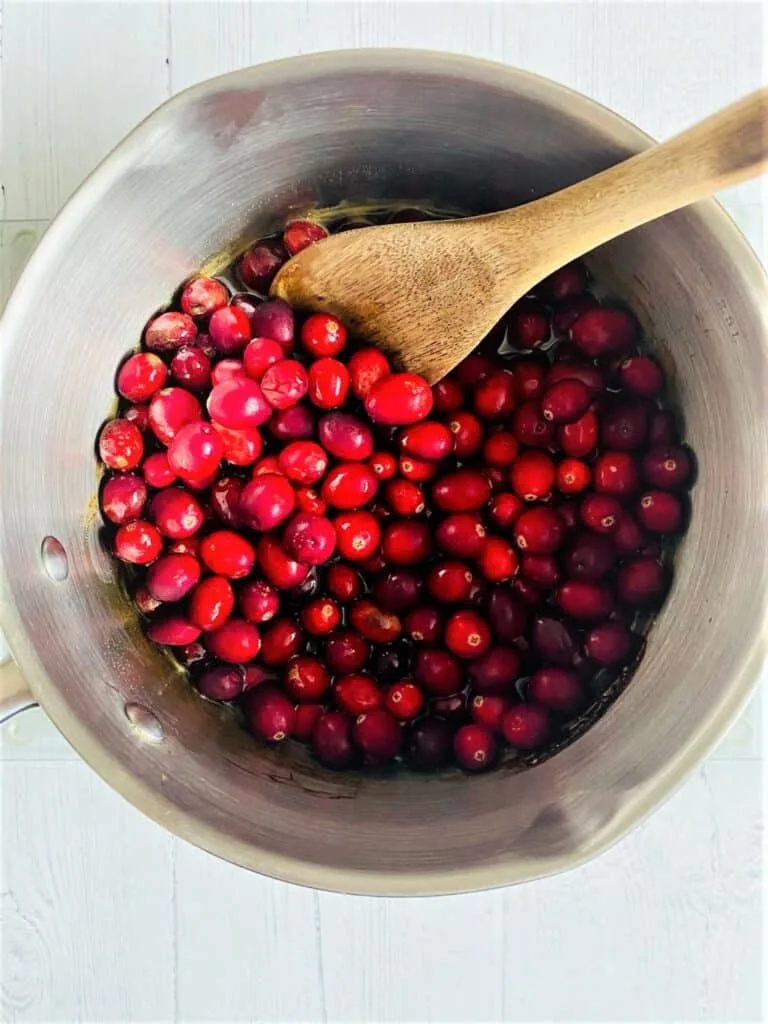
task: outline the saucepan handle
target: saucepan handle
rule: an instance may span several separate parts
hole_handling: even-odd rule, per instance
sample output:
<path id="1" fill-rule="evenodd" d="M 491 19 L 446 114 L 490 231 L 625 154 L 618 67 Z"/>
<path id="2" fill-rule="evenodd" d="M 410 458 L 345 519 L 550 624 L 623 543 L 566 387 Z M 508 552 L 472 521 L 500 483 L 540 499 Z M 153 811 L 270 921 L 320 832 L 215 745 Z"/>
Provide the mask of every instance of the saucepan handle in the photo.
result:
<path id="1" fill-rule="evenodd" d="M 3 638 L 0 632 L 0 726 L 22 712 L 37 706 L 37 702 L 32 695 L 18 667 L 12 658 Z"/>

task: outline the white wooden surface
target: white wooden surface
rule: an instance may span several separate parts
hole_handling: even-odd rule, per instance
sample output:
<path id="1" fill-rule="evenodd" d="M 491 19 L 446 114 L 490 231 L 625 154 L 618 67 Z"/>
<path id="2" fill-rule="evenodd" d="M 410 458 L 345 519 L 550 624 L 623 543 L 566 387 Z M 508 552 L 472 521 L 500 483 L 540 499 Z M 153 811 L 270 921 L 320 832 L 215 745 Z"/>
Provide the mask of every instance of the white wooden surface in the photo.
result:
<path id="1" fill-rule="evenodd" d="M 600 860 L 565 876 L 496 893 L 430 900 L 370 900 L 309 892 L 241 872 L 167 835 L 116 796 L 78 758 L 39 711 L 30 713 L 2 730 L 0 989 L 3 1022 L 250 1021 L 762 1021 L 762 707 L 756 699 L 709 762 L 655 816 Z M 529 68 L 590 94 L 662 137 L 757 86 L 763 74 L 766 8 L 745 0 L 726 3 L 390 3 L 113 2 L 49 3 L 1 0 L 2 109 L 0 159 L 0 304 L 44 227 L 79 182 L 132 125 L 168 96 L 200 79 L 252 63 L 301 52 L 356 46 L 416 46 L 465 52 Z M 728 209 L 765 259 L 760 186 L 751 182 L 725 196 Z"/>

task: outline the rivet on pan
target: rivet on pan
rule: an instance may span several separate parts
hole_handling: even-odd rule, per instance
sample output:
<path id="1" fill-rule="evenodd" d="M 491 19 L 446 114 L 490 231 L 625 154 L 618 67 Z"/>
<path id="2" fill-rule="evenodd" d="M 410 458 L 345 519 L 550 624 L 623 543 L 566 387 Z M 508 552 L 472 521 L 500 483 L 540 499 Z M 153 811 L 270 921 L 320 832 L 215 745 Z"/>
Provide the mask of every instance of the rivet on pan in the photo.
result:
<path id="1" fill-rule="evenodd" d="M 61 542 L 53 536 L 45 536 L 41 546 L 41 555 L 43 566 L 50 579 L 57 582 L 62 582 L 67 579 L 69 570 L 67 554 Z"/>
<path id="2" fill-rule="evenodd" d="M 144 706 L 138 703 L 131 702 L 125 705 L 124 711 L 127 719 L 138 736 L 147 742 L 160 743 L 164 741 L 164 733 L 162 725 L 156 716 Z"/>

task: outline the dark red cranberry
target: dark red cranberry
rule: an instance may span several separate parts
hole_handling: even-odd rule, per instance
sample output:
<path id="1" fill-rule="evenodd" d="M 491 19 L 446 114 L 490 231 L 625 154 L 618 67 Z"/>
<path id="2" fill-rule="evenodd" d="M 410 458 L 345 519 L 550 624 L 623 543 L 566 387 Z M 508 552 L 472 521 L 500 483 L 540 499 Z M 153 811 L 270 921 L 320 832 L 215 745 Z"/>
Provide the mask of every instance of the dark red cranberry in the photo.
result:
<path id="1" fill-rule="evenodd" d="M 199 640 L 179 648 L 175 653 L 176 659 L 182 666 L 189 668 L 202 662 L 208 657 L 208 652 Z"/>
<path id="2" fill-rule="evenodd" d="M 355 743 L 364 754 L 378 763 L 391 761 L 398 753 L 402 744 L 402 733 L 398 722 L 386 711 L 382 709 L 375 709 L 369 712 L 362 714 L 356 719 L 353 729 L 353 738 Z"/>
<path id="3" fill-rule="evenodd" d="M 648 427 L 648 443 L 653 446 L 675 444 L 678 438 L 677 426 L 672 412 L 665 410 L 654 410 L 650 416 Z"/>
<path id="4" fill-rule="evenodd" d="M 617 403 L 603 413 L 601 421 L 600 431 L 602 443 L 606 448 L 627 451 L 634 450 L 643 444 L 647 435 L 647 414 L 646 407 L 636 402 Z"/>
<path id="5" fill-rule="evenodd" d="M 238 513 L 254 530 L 265 531 L 272 530 L 284 522 L 293 514 L 295 507 L 295 492 L 288 479 L 284 476 L 276 473 L 272 474 L 268 473 L 257 477 L 247 484 L 241 492 Z"/>
<path id="6" fill-rule="evenodd" d="M 574 380 L 584 385 L 587 389 L 591 398 L 594 399 L 601 395 L 605 389 L 605 381 L 603 373 L 591 363 L 584 361 L 564 360 L 555 363 L 548 369 L 546 380 L 546 390 L 568 380 Z"/>
<path id="7" fill-rule="evenodd" d="M 408 640 L 401 639 L 396 642 L 375 648 L 371 664 L 371 673 L 378 683 L 390 683 L 394 681 L 402 680 L 409 675 L 412 650 L 411 645 Z"/>
<path id="8" fill-rule="evenodd" d="M 284 359 L 268 367 L 261 379 L 260 386 L 265 399 L 273 409 L 282 410 L 289 408 L 297 404 L 307 394 L 309 387 L 309 378 L 305 369 L 297 360 L 289 359 Z"/>
<path id="9" fill-rule="evenodd" d="M 515 377 L 517 394 L 522 402 L 540 399 L 544 389 L 544 382 L 547 375 L 548 365 L 546 359 L 539 356 L 533 356 L 529 358 L 518 360 L 511 366 Z"/>
<path id="10" fill-rule="evenodd" d="M 622 498 L 627 497 L 637 492 L 639 488 L 639 475 L 636 460 L 628 451 L 607 451 L 599 455 L 593 466 L 592 473 L 595 490 L 600 493 Z"/>
<path id="11" fill-rule="evenodd" d="M 230 701 L 236 699 L 244 690 L 244 671 L 240 665 L 221 664 L 213 666 L 202 673 L 197 682 L 197 688 L 202 695 L 212 700 L 223 701 Z"/>
<path id="12" fill-rule="evenodd" d="M 632 356 L 621 363 L 619 370 L 619 382 L 622 388 L 634 396 L 641 399 L 651 399 L 656 397 L 663 388 L 663 375 L 657 363 L 649 356 Z"/>
<path id="13" fill-rule="evenodd" d="M 190 494 L 181 488 L 171 487 L 160 491 L 150 500 L 149 515 L 162 535 L 173 540 L 189 538 L 202 528 L 204 520 L 203 511 L 198 501 Z"/>
<path id="14" fill-rule="evenodd" d="M 481 552 L 486 536 L 486 530 L 479 515 L 474 512 L 466 512 L 449 515 L 439 524 L 435 532 L 435 538 L 439 547 L 447 554 L 460 558 L 474 558 Z"/>
<path id="15" fill-rule="evenodd" d="M 144 451 L 144 441 L 140 430 L 135 424 L 123 419 L 114 419 L 105 424 L 100 434 L 99 441 L 99 454 L 102 461 L 105 465 L 112 469 L 124 471 L 136 468 L 140 464 Z"/>
<path id="16" fill-rule="evenodd" d="M 558 584 L 561 575 L 557 560 L 552 555 L 525 555 L 522 559 L 519 570 L 524 578 L 545 589 L 550 590 Z"/>
<path id="17" fill-rule="evenodd" d="M 250 319 L 242 309 L 234 306 L 226 306 L 215 311 L 210 318 L 208 329 L 208 333 L 212 343 L 219 354 L 227 356 L 241 353 L 252 336 Z"/>
<path id="18" fill-rule="evenodd" d="M 528 685 L 528 693 L 529 699 L 561 715 L 571 716 L 577 713 L 584 705 L 585 699 L 581 679 L 575 671 L 559 667 L 545 667 L 534 673 Z"/>
<path id="19" fill-rule="evenodd" d="M 464 393 L 460 383 L 448 376 L 437 382 L 432 387 L 434 408 L 436 412 L 450 413 L 460 409 L 464 401 Z"/>
<path id="20" fill-rule="evenodd" d="M 294 316 L 291 307 L 281 299 L 273 299 L 258 305 L 250 317 L 253 336 L 269 338 L 278 342 L 286 354 L 290 353 L 293 347 L 294 331 Z"/>
<path id="21" fill-rule="evenodd" d="M 496 731 L 501 731 L 502 720 L 506 712 L 511 706 L 511 702 L 508 697 L 496 694 L 478 694 L 473 697 L 469 703 L 469 712 L 473 721 Z"/>
<path id="22" fill-rule="evenodd" d="M 252 544 L 242 535 L 230 530 L 218 530 L 210 534 L 201 542 L 200 557 L 211 572 L 232 579 L 245 578 L 252 570 L 256 559 L 256 553 Z"/>
<path id="23" fill-rule="evenodd" d="M 245 584 L 241 590 L 239 596 L 240 608 L 245 619 L 254 624 L 260 624 L 272 620 L 279 610 L 279 597 L 276 591 L 262 580 L 255 580 Z"/>
<path id="24" fill-rule="evenodd" d="M 224 447 L 218 434 L 210 423 L 197 422 L 186 424 L 177 432 L 168 449 L 168 459 L 171 469 L 186 482 L 193 482 L 211 477 L 218 469 L 224 455 Z"/>
<path id="25" fill-rule="evenodd" d="M 334 357 L 340 353 L 346 344 L 347 332 L 345 327 L 340 320 L 331 314 L 323 313 L 316 313 L 307 318 L 301 329 L 301 340 L 303 347 L 317 359 L 328 357 Z"/>
<path id="26" fill-rule="evenodd" d="M 190 596 L 188 606 L 188 614 L 191 622 L 202 630 L 212 630 L 220 627 L 228 620 L 234 609 L 235 599 L 233 589 L 228 579 L 222 576 L 212 575 L 204 579 L 195 587 Z"/>
<path id="27" fill-rule="evenodd" d="M 323 715 L 316 724 L 312 736 L 312 749 L 314 754 L 321 763 L 330 768 L 341 769 L 348 767 L 352 764 L 355 758 L 355 754 L 352 742 L 352 721 L 344 712 L 330 711 Z"/>
<path id="28" fill-rule="evenodd" d="M 302 563 L 292 559 L 280 542 L 271 534 L 263 534 L 259 540 L 258 549 L 258 558 L 259 566 L 266 580 L 279 590 L 289 590 L 299 586 L 307 579 L 309 568 Z"/>
<path id="29" fill-rule="evenodd" d="M 404 620 L 404 630 L 415 643 L 434 644 L 438 641 L 442 630 L 442 622 L 440 613 L 434 606 L 422 606 L 409 611 Z"/>
<path id="30" fill-rule="evenodd" d="M 207 399 L 207 410 L 212 420 L 230 429 L 238 429 L 260 426 L 268 420 L 271 414 L 271 408 L 259 384 L 252 380 L 247 378 L 229 380 L 219 384 L 215 384 Z"/>
<path id="31" fill-rule="evenodd" d="M 474 469 L 462 469 L 443 477 L 434 484 L 432 491 L 433 500 L 440 509 L 446 512 L 466 512 L 482 508 L 488 501 L 491 495 L 491 487 L 484 474 Z"/>
<path id="32" fill-rule="evenodd" d="M 574 580 L 589 582 L 595 582 L 602 579 L 614 566 L 616 559 L 616 553 L 612 538 L 597 533 L 585 532 L 577 536 L 566 552 L 563 558 L 563 567 L 568 577 Z"/>
<path id="33" fill-rule="evenodd" d="M 510 343 L 517 349 L 534 349 L 541 345 L 549 335 L 549 318 L 545 309 L 537 300 L 529 298 L 523 298 L 514 305 L 507 316 L 507 324 Z"/>
<path id="34" fill-rule="evenodd" d="M 162 549 L 162 538 L 155 526 L 143 520 L 137 519 L 120 526 L 115 536 L 114 543 L 114 550 L 116 557 L 125 562 L 138 565 L 146 565 L 154 561 L 159 555 Z"/>
<path id="35" fill-rule="evenodd" d="M 310 656 L 298 656 L 293 658 L 287 663 L 283 679 L 283 686 L 288 696 L 294 701 L 303 702 L 315 701 L 321 698 L 330 687 L 331 683 L 331 676 L 323 664 L 317 658 Z"/>
<path id="36" fill-rule="evenodd" d="M 340 709 L 355 717 L 359 715 L 381 707 L 383 703 L 383 694 L 372 677 L 363 673 L 355 673 L 343 676 L 336 681 L 334 688 L 334 699 Z"/>
<path id="37" fill-rule="evenodd" d="M 679 499 L 673 494 L 660 490 L 653 490 L 645 493 L 640 497 L 637 507 L 637 517 L 641 526 L 652 533 L 664 534 L 677 532 L 681 528 L 683 521 L 683 507 Z"/>
<path id="38" fill-rule="evenodd" d="M 166 312 L 151 320 L 145 331 L 144 341 L 146 348 L 153 352 L 170 353 L 183 346 L 193 344 L 197 335 L 197 328 L 191 317 L 184 313 L 174 312 Z"/>
<path id="39" fill-rule="evenodd" d="M 557 305 L 552 314 L 552 332 L 559 339 L 567 336 L 574 321 L 585 312 L 590 309 L 596 308 L 599 304 L 596 298 L 590 293 L 585 293 L 562 302 Z"/>
<path id="40" fill-rule="evenodd" d="M 625 511 L 623 511 L 617 529 L 612 533 L 610 538 L 618 557 L 625 557 L 637 553 L 641 547 L 646 537 L 635 519 Z"/>
<path id="41" fill-rule="evenodd" d="M 350 383 L 348 370 L 344 364 L 338 360 L 329 358 L 315 360 L 310 367 L 308 377 L 308 396 L 313 405 L 325 410 L 336 409 L 343 405 L 346 400 L 349 391 Z"/>
<path id="42" fill-rule="evenodd" d="M 340 601 L 347 602 L 359 596 L 362 591 L 363 584 L 359 573 L 350 567 L 342 564 L 335 564 L 330 567 L 326 575 L 326 585 L 330 593 Z M 356 515 L 367 515 L 367 513 L 357 513 Z M 343 557 L 350 557 L 341 551 Z M 337 539 L 339 537 L 337 520 Z M 341 542 L 339 538 L 338 542 L 341 549 Z"/>
<path id="43" fill-rule="evenodd" d="M 528 401 L 519 406 L 515 412 L 512 421 L 512 430 L 517 440 L 521 445 L 529 447 L 548 448 L 554 438 L 555 430 L 554 424 L 543 417 L 538 401 Z"/>
<path id="44" fill-rule="evenodd" d="M 370 458 L 373 452 L 373 436 L 368 426 L 357 417 L 344 413 L 334 412 L 322 417 L 318 425 L 318 436 L 325 449 L 336 458 L 346 461 L 362 461 Z"/>
<path id="45" fill-rule="evenodd" d="M 328 518 L 304 513 L 299 513 L 290 520 L 283 533 L 283 544 L 289 555 L 305 565 L 319 565 L 328 561 L 333 555 L 336 545 L 336 533 L 333 525 Z"/>
<path id="46" fill-rule="evenodd" d="M 429 694 L 435 696 L 447 696 L 457 692 L 461 688 L 462 674 L 459 662 L 446 651 L 439 648 L 422 648 L 417 649 L 414 659 L 413 675 L 416 682 Z"/>
<path id="47" fill-rule="evenodd" d="M 275 412 L 268 423 L 269 428 L 274 437 L 282 441 L 288 441 L 307 440 L 313 436 L 315 428 L 315 419 L 313 413 L 307 406 L 300 404 L 289 409 Z"/>
<path id="48" fill-rule="evenodd" d="M 423 377 L 410 373 L 393 373 L 377 381 L 369 390 L 365 399 L 365 408 L 370 419 L 376 423 L 395 426 L 413 424 L 426 418 L 431 411 L 433 402 L 431 390 L 428 383 Z"/>
<path id="49" fill-rule="evenodd" d="M 325 713 L 324 705 L 317 703 L 306 703 L 295 706 L 295 720 L 292 734 L 293 738 L 306 743 L 310 742 L 316 726 Z"/>
<path id="50" fill-rule="evenodd" d="M 235 664 L 240 664 L 253 660 L 258 654 L 261 647 L 261 640 L 257 628 L 252 624 L 242 619 L 230 617 L 223 625 L 206 634 L 206 644 L 210 653 L 222 661 Z"/>
<path id="51" fill-rule="evenodd" d="M 590 391 L 581 381 L 573 379 L 565 379 L 548 385 L 541 400 L 542 414 L 546 420 L 561 424 L 573 423 L 580 419 L 589 409 L 591 398 Z"/>
<path id="52" fill-rule="evenodd" d="M 110 477 L 106 482 L 101 494 L 101 508 L 104 516 L 112 522 L 119 525 L 138 518 L 142 514 L 147 498 L 148 490 L 145 482 L 139 475 L 131 473 Z"/>
<path id="53" fill-rule="evenodd" d="M 580 260 L 576 260 L 558 269 L 540 285 L 541 293 L 556 302 L 560 302 L 578 296 L 587 288 L 587 273 L 584 263 Z"/>
<path id="54" fill-rule="evenodd" d="M 178 614 L 170 614 L 149 624 L 146 629 L 146 635 L 153 642 L 162 645 L 181 647 L 193 643 L 200 635 L 201 631 L 182 615 Z"/>
<path id="55" fill-rule="evenodd" d="M 448 722 L 440 718 L 424 718 L 413 726 L 410 734 L 409 757 L 409 764 L 412 769 L 419 771 L 430 771 L 444 767 L 448 763 L 452 748 L 453 732 Z"/>
<path id="56" fill-rule="evenodd" d="M 384 497 L 388 505 L 396 515 L 406 517 L 419 514 L 425 510 L 426 504 L 423 491 L 419 485 L 408 480 L 396 479 L 388 482 L 385 486 Z"/>
<path id="57" fill-rule="evenodd" d="M 431 533 L 429 528 L 425 523 L 415 520 L 398 520 L 388 524 L 385 528 L 382 537 L 382 552 L 385 562 L 400 565 L 417 563 L 421 561 L 427 557 L 431 549 Z"/>
<path id="58" fill-rule="evenodd" d="M 412 681 L 404 680 L 389 687 L 384 696 L 384 707 L 394 718 L 400 721 L 410 721 L 418 716 L 424 706 L 424 696 L 421 690 Z"/>
<path id="59" fill-rule="evenodd" d="M 614 532 L 618 529 L 622 516 L 622 507 L 616 498 L 609 495 L 589 494 L 582 500 L 580 507 L 580 515 L 583 523 L 590 529 L 600 533 L 609 534 Z"/>
<path id="60" fill-rule="evenodd" d="M 286 618 L 275 620 L 270 623 L 264 631 L 262 637 L 261 661 L 267 666 L 274 667 L 286 663 L 301 650 L 303 643 L 303 636 L 301 630 L 294 620 Z"/>
<path id="61" fill-rule="evenodd" d="M 496 756 L 497 748 L 496 740 L 491 729 L 484 725 L 476 723 L 462 725 L 457 731 L 454 737 L 453 744 L 454 754 L 458 765 L 465 770 L 475 772 L 487 770 L 492 766 Z"/>
<path id="62" fill-rule="evenodd" d="M 572 630 L 565 623 L 553 618 L 542 616 L 538 616 L 534 619 L 531 637 L 533 647 L 545 661 L 561 666 L 568 667 L 572 665 L 577 651 L 576 639 Z"/>
<path id="63" fill-rule="evenodd" d="M 550 722 L 548 710 L 540 704 L 530 702 L 513 706 L 506 714 L 502 724 L 504 737 L 511 746 L 523 750 L 532 750 L 540 748 L 548 741 L 550 733 Z"/>
<path id="64" fill-rule="evenodd" d="M 691 474 L 691 459 L 685 448 L 675 445 L 661 445 L 653 448 L 645 455 L 642 461 L 642 473 L 644 478 L 652 487 L 664 490 L 674 490 L 686 484 Z"/>
<path id="65" fill-rule="evenodd" d="M 198 347 L 183 347 L 176 352 L 171 362 L 170 369 L 172 377 L 176 382 L 192 391 L 201 392 L 209 388 L 211 383 L 211 361 Z"/>
<path id="66" fill-rule="evenodd" d="M 446 696 L 437 697 L 430 700 L 428 712 L 448 721 L 454 729 L 467 721 L 467 694 L 465 692 Z"/>
<path id="67" fill-rule="evenodd" d="M 514 527 L 515 542 L 519 548 L 529 554 L 546 555 L 553 554 L 560 546 L 566 533 L 563 521 L 555 509 L 541 505 L 526 510 L 518 518 Z"/>
<path id="68" fill-rule="evenodd" d="M 605 584 L 583 580 L 570 580 L 562 585 L 556 592 L 557 603 L 565 614 L 579 623 L 591 623 L 607 618 L 613 608 L 613 598 L 610 590 Z"/>
<path id="69" fill-rule="evenodd" d="M 455 612 L 448 620 L 445 629 L 444 640 L 447 647 L 452 653 L 463 659 L 475 659 L 486 653 L 490 646 L 491 638 L 490 630 L 483 620 L 474 612 L 466 610 Z"/>
<path id="70" fill-rule="evenodd" d="M 520 454 L 510 468 L 509 479 L 511 485 L 520 498 L 529 502 L 542 500 L 550 495 L 555 484 L 556 470 L 554 462 L 550 456 L 544 452 L 538 451 L 527 451 Z"/>
<path id="71" fill-rule="evenodd" d="M 585 644 L 585 652 L 592 661 L 603 667 L 618 665 L 627 661 L 631 655 L 634 646 L 632 634 L 625 625 L 617 622 L 605 622 L 593 628 L 587 636 Z"/>
<path id="72" fill-rule="evenodd" d="M 259 382 L 269 367 L 285 358 L 284 350 L 280 343 L 271 338 L 257 337 L 248 343 L 243 353 L 242 360 L 244 372 L 251 378 Z"/>
<path id="73" fill-rule="evenodd" d="M 247 288 L 251 288 L 266 294 L 273 279 L 288 256 L 283 246 L 275 242 L 264 242 L 251 247 L 242 257 L 238 265 L 238 273 L 243 283 Z"/>
<path id="74" fill-rule="evenodd" d="M 373 593 L 375 598 L 383 608 L 390 612 L 399 613 L 413 607 L 419 600 L 423 587 L 422 579 L 414 571 L 404 568 L 391 570 L 374 582 Z"/>
<path id="75" fill-rule="evenodd" d="M 381 543 L 381 530 L 378 520 L 370 511 L 354 511 L 337 516 L 334 522 L 338 552 L 341 557 L 351 561 L 364 561 L 373 556 Z"/>
<path id="76" fill-rule="evenodd" d="M 456 368 L 454 372 L 459 384 L 466 388 L 475 388 L 497 370 L 500 362 L 487 354 L 475 352 L 466 357 Z"/>
<path id="77" fill-rule="evenodd" d="M 361 401 L 365 400 L 373 387 L 380 381 L 391 374 L 391 367 L 385 354 L 375 347 L 365 347 L 360 349 L 351 356 L 347 364 L 353 393 Z"/>
<path id="78" fill-rule="evenodd" d="M 598 419 L 593 411 L 589 411 L 574 423 L 563 425 L 558 432 L 558 439 L 560 447 L 566 455 L 577 458 L 583 458 L 591 455 L 597 445 L 599 430 Z"/>
<path id="79" fill-rule="evenodd" d="M 503 646 L 491 646 L 478 658 L 472 662 L 468 669 L 469 675 L 475 690 L 480 693 L 492 693 L 509 690 L 513 686 L 521 671 L 521 657 L 515 648 Z"/>
<path id="80" fill-rule="evenodd" d="M 368 642 L 360 636 L 350 631 L 339 631 L 329 636 L 324 647 L 324 654 L 326 663 L 332 672 L 345 674 L 359 672 L 367 661 L 370 650 Z"/>
<path id="81" fill-rule="evenodd" d="M 482 449 L 484 433 L 482 425 L 477 417 L 471 413 L 461 410 L 453 414 L 447 425 L 453 436 L 454 448 L 454 453 L 457 459 L 465 461 Z"/>
<path id="82" fill-rule="evenodd" d="M 505 369 L 496 371 L 478 385 L 474 394 L 474 409 L 478 416 L 484 420 L 498 421 L 509 418 L 515 407 L 516 399 L 515 377 L 511 371 Z"/>
<path id="83" fill-rule="evenodd" d="M 217 518 L 228 525 L 233 526 L 240 525 L 239 504 L 243 486 L 243 481 L 236 477 L 219 477 L 211 488 L 210 499 L 211 509 Z"/>
<path id="84" fill-rule="evenodd" d="M 164 386 L 167 378 L 167 368 L 160 357 L 150 352 L 138 352 L 127 359 L 118 372 L 116 384 L 118 393 L 130 402 L 146 402 L 158 391 Z"/>
<path id="85" fill-rule="evenodd" d="M 504 643 L 508 643 L 523 635 L 528 625 L 529 613 L 524 600 L 516 593 L 505 586 L 496 586 L 491 589 L 488 599 L 487 611 L 489 623 L 496 639 Z"/>
<path id="86" fill-rule="evenodd" d="M 243 711 L 250 730 L 260 739 L 269 742 L 278 742 L 284 740 L 293 732 L 296 714 L 292 703 L 284 693 L 268 683 L 247 691 L 243 699 Z"/>
<path id="87" fill-rule="evenodd" d="M 655 604 L 659 601 L 665 590 L 665 574 L 661 565 L 655 560 L 648 558 L 637 558 L 628 562 L 620 568 L 617 578 L 617 591 L 620 601 L 627 606 L 634 608 Z"/>
<path id="88" fill-rule="evenodd" d="M 478 568 L 486 581 L 493 583 L 500 583 L 513 577 L 519 568 L 519 559 L 512 545 L 504 537 L 488 536 L 477 559 Z"/>
<path id="89" fill-rule="evenodd" d="M 304 249 L 328 236 L 328 232 L 322 225 L 306 220 L 298 220 L 288 224 L 283 233 L 283 243 L 290 255 L 295 255 Z"/>
<path id="90" fill-rule="evenodd" d="M 635 344 L 638 332 L 637 323 L 629 313 L 619 308 L 601 307 L 585 311 L 572 323 L 569 336 L 573 342 L 588 358 L 592 359 L 623 352 Z"/>

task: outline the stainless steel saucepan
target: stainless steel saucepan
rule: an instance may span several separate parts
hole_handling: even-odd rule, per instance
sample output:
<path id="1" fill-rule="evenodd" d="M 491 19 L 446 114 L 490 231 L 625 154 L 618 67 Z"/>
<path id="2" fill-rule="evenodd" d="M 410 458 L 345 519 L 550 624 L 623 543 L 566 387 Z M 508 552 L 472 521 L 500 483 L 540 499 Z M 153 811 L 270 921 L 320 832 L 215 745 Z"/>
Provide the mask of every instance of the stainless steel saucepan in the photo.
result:
<path id="1" fill-rule="evenodd" d="M 681 546 L 674 585 L 633 682 L 594 727 L 558 755 L 530 771 L 469 777 L 362 778 L 327 773 L 287 750 L 268 751 L 251 740 L 225 711 L 197 697 L 158 651 L 143 639 L 116 584 L 115 570 L 98 537 L 94 438 L 113 401 L 114 367 L 178 284 L 215 256 L 313 206 L 397 198 L 478 212 L 504 208 L 573 183 L 648 145 L 647 137 L 609 110 L 547 81 L 498 65 L 433 52 L 372 50 L 296 58 L 234 73 L 194 87 L 166 103 L 124 140 L 67 204 L 32 257 L 0 322 L 0 574 L 2 627 L 30 692 L 83 757 L 117 790 L 165 827 L 232 862 L 290 881 L 345 892 L 407 894 L 476 890 L 547 875 L 587 860 L 612 844 L 670 794 L 722 736 L 753 688 L 766 655 L 768 452 L 767 352 L 768 294 L 764 272 L 743 238 L 715 201 L 701 204 L 634 232 L 593 255 L 595 275 L 637 310 L 673 379 L 700 466 L 690 530 Z"/>

